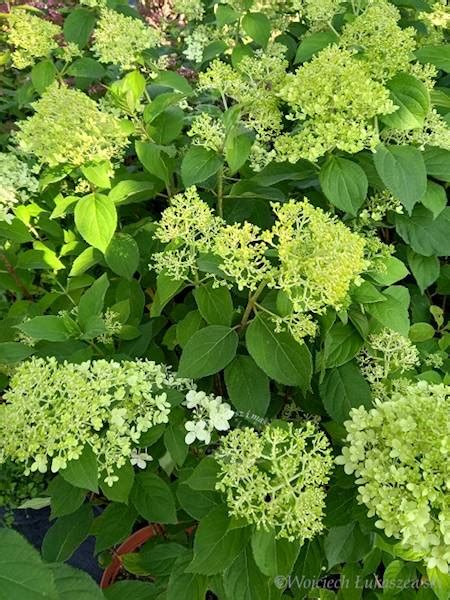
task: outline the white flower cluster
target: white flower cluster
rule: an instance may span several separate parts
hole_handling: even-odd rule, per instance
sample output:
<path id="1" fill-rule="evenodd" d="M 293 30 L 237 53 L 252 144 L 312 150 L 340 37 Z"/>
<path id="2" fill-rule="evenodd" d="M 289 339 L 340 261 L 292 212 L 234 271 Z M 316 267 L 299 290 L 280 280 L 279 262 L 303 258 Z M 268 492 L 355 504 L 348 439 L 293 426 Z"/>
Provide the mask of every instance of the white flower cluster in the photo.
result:
<path id="1" fill-rule="evenodd" d="M 196 439 L 208 445 L 211 440 L 211 435 L 214 430 L 221 431 L 227 431 L 230 427 L 229 422 L 233 416 L 234 412 L 228 403 L 223 402 L 221 396 L 208 395 L 202 391 L 191 390 L 186 394 L 185 406 L 192 411 L 193 419 L 185 423 L 185 427 L 187 431 L 185 438 L 186 445 L 194 443 Z"/>

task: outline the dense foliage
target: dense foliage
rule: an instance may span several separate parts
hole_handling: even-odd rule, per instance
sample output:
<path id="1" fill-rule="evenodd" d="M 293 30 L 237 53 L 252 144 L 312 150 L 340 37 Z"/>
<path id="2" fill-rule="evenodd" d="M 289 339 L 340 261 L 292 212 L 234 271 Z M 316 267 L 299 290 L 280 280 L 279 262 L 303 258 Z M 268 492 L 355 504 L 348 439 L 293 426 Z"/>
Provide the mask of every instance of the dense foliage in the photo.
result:
<path id="1" fill-rule="evenodd" d="M 314 598 L 450 599 L 450 388 L 446 300 L 450 292 L 450 208 L 446 205 L 450 171 L 450 10 L 445 0 L 178 0 L 129 3 L 124 0 L 34 1 L 0 3 L 0 390 L 0 497 L 7 508 L 50 506 L 52 522 L 39 556 L 10 530 L 0 530 L 0 580 L 10 598 L 76 598 L 80 589 L 93 598 L 155 598 L 167 600 Z M 66 561 L 89 534 L 95 536 L 98 561 L 106 567 L 119 543 L 148 521 L 162 526 L 161 535 L 123 558 L 123 579 L 104 592 L 68 567 L 45 564 Z"/>

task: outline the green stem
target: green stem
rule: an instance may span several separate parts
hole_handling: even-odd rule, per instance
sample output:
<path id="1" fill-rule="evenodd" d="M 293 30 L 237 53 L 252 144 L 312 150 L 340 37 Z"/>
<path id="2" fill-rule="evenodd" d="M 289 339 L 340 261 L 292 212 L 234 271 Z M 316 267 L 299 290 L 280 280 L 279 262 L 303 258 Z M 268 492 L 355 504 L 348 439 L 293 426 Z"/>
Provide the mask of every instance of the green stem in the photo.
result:
<path id="1" fill-rule="evenodd" d="M 222 165 L 218 171 L 217 180 L 217 212 L 220 217 L 223 217 L 223 196 L 224 170 Z"/>
<path id="2" fill-rule="evenodd" d="M 265 288 L 268 282 L 264 281 L 263 280 L 253 295 L 250 296 L 240 324 L 240 328 L 241 330 L 245 328 L 247 324 L 251 314 L 255 307 L 258 299 L 261 294 Z"/>
<path id="3" fill-rule="evenodd" d="M 2 252 L 0 254 L 0 258 L 4 264 L 8 273 L 9 273 L 15 282 L 17 286 L 21 291 L 24 297 L 28 299 L 33 299 L 31 294 L 23 282 L 22 282 L 17 273 L 14 266 L 10 262 L 7 256 Z"/>

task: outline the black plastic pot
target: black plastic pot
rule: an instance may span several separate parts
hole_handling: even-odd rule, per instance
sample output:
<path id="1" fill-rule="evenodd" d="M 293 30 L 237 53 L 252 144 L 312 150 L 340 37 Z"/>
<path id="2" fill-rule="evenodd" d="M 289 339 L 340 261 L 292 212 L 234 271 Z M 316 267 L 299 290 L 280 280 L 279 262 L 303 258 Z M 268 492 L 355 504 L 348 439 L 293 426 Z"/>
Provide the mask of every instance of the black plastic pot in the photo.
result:
<path id="1" fill-rule="evenodd" d="M 12 527 L 26 538 L 36 549 L 40 550 L 45 535 L 53 523 L 49 520 L 50 512 L 50 508 L 44 508 L 39 510 L 26 509 L 13 511 L 14 521 Z M 86 572 L 99 583 L 102 575 L 102 570 L 99 566 L 94 554 L 95 539 L 89 536 L 75 552 L 71 558 L 66 562 L 70 565 Z M 4 526 L 3 521 L 6 513 L 5 509 L 0 509 L 0 526 Z"/>

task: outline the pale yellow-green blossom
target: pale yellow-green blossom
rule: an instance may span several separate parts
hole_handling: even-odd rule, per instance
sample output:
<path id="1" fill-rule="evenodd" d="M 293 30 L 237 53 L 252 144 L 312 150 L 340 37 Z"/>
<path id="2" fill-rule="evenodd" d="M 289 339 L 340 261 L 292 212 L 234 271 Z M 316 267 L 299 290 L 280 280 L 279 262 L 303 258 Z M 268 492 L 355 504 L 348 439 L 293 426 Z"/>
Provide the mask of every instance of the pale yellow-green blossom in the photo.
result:
<path id="1" fill-rule="evenodd" d="M 343 48 L 357 51 L 359 59 L 366 65 L 368 73 L 375 79 L 383 82 L 390 79 L 399 72 L 407 71 L 416 47 L 415 36 L 415 31 L 413 27 L 401 28 L 398 23 L 400 19 L 400 13 L 397 7 L 386 0 L 371 0 L 366 10 L 353 21 L 345 26 L 340 39 L 340 43 Z"/>
<path id="2" fill-rule="evenodd" d="M 55 358 L 34 358 L 16 367 L 8 389 L 4 394 L 4 401 L 0 406 L 0 433 L 2 440 L 0 463 L 9 459 L 23 465 L 25 474 L 34 471 L 46 472 L 50 470 L 54 473 L 66 468 L 69 461 L 78 459 L 86 446 L 96 455 L 102 478 L 111 486 L 117 479 L 116 470 L 130 461 L 133 448 L 137 446 L 141 435 L 154 426 L 168 421 L 171 406 L 167 399 L 167 393 L 170 388 L 186 391 L 190 387 L 185 380 L 177 380 L 167 367 L 146 360 L 118 362 L 102 360 L 90 361 L 80 364 L 58 363 Z"/>
<path id="3" fill-rule="evenodd" d="M 202 0 L 173 0 L 173 8 L 178 14 L 182 14 L 188 21 L 195 20 L 201 21 L 203 17 L 204 13 L 204 6 Z"/>
<path id="4" fill-rule="evenodd" d="M 337 462 L 343 465 L 348 474 L 354 473 L 359 492 L 358 501 L 367 505 L 369 517 L 377 517 L 376 526 L 382 529 L 387 536 L 397 538 L 407 551 L 424 560 L 429 568 L 437 568 L 447 575 L 450 570 L 450 386 L 434 385 L 422 381 L 403 388 L 383 401 L 376 400 L 373 409 L 358 408 L 351 411 L 351 419 L 344 424 L 347 430 L 346 444 Z"/>
<path id="5" fill-rule="evenodd" d="M 22 69 L 34 65 L 37 59 L 48 57 L 58 46 L 56 36 L 62 32 L 60 27 L 22 8 L 17 8 L 8 15 L 8 23 L 7 42 L 13 48 L 12 57 L 13 66 L 18 69 Z"/>
<path id="6" fill-rule="evenodd" d="M 79 166 L 89 162 L 98 162 L 120 157 L 127 143 L 127 138 L 118 119 L 110 114 L 100 110 L 95 101 L 79 90 L 71 89 L 56 82 L 48 87 L 40 99 L 33 104 L 34 115 L 18 122 L 19 130 L 17 137 L 20 148 L 24 153 L 32 154 L 43 164 L 54 166 L 61 164 Z"/>
<path id="7" fill-rule="evenodd" d="M 299 68 L 295 74 L 289 74 L 279 94 L 292 110 L 291 120 L 298 120 L 299 129 L 290 135 L 283 135 L 276 140 L 278 159 L 295 162 L 302 158 L 314 161 L 336 148 L 351 153 L 355 153 L 367 148 L 373 149 L 380 142 L 374 118 L 380 115 L 392 113 L 396 108 L 389 96 L 389 91 L 380 83 L 372 79 L 367 70 L 365 63 L 356 58 L 353 51 L 340 49 L 336 46 L 330 46 L 319 53 L 308 63 Z"/>
<path id="8" fill-rule="evenodd" d="M 353 232 L 341 222 L 329 215 L 319 208 L 315 208 L 306 200 L 298 202 L 292 200 L 284 204 L 273 204 L 273 209 L 277 218 L 276 222 L 270 233 L 263 237 L 277 250 L 279 265 L 274 282 L 269 284 L 285 292 L 292 304 L 294 312 L 306 312 L 323 313 L 327 306 L 339 309 L 347 299 L 350 286 L 359 282 L 361 273 L 366 270 L 369 264 L 365 257 L 365 241 L 363 237 Z"/>
<path id="9" fill-rule="evenodd" d="M 408 338 L 393 330 L 385 328 L 378 333 L 370 335 L 365 346 L 358 355 L 357 359 L 363 374 L 369 383 L 376 398 L 385 399 L 391 393 L 392 389 L 404 386 L 403 376 L 420 364 L 418 349 Z"/>
<path id="10" fill-rule="evenodd" d="M 32 171 L 26 163 L 22 161 L 13 153 L 4 153 L 0 152 L 0 221 L 11 222 L 14 215 L 13 211 L 16 205 L 29 199 L 38 189 L 38 179 L 33 175 Z"/>
<path id="11" fill-rule="evenodd" d="M 139 19 L 121 14 L 113 10 L 105 8 L 101 12 L 100 18 L 94 31 L 94 42 L 91 48 L 100 62 L 119 66 L 124 70 L 131 70 L 141 62 L 142 52 L 158 45 L 162 41 L 161 32 L 155 28 L 149 26 Z"/>
<path id="12" fill-rule="evenodd" d="M 225 142 L 226 133 L 224 125 L 222 121 L 208 113 L 204 112 L 196 116 L 192 122 L 188 135 L 193 138 L 193 143 L 204 146 L 209 149 L 221 153 L 223 150 Z"/>
<path id="13" fill-rule="evenodd" d="M 406 131 L 405 130 L 387 129 L 382 132 L 382 139 L 390 143 L 396 143 L 402 145 L 406 145 L 410 144 L 418 146 L 423 150 L 427 146 L 435 146 L 446 150 L 450 150 L 450 128 L 442 116 L 438 113 L 436 109 L 431 109 L 425 119 L 423 126 Z"/>
<path id="14" fill-rule="evenodd" d="M 260 433 L 250 428 L 233 430 L 221 440 L 221 444 L 214 456 L 220 467 L 216 489 L 224 494 L 229 513 L 233 517 L 241 518 L 263 530 L 275 530 L 277 539 L 283 538 L 301 543 L 312 538 L 323 530 L 323 518 L 325 503 L 325 486 L 329 479 L 332 463 L 330 447 L 326 437 L 312 422 L 307 422 L 297 427 L 290 423 L 282 426 L 269 424 Z"/>
<path id="15" fill-rule="evenodd" d="M 293 8 L 298 11 L 302 18 L 305 20 L 309 27 L 310 31 L 317 31 L 329 29 L 335 15 L 342 10 L 343 0 L 293 0 Z"/>

